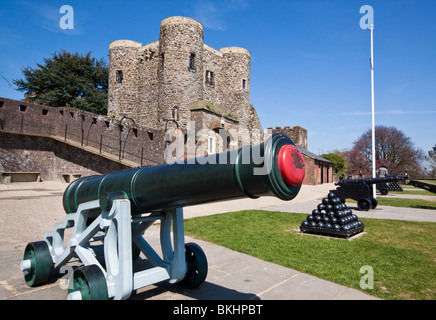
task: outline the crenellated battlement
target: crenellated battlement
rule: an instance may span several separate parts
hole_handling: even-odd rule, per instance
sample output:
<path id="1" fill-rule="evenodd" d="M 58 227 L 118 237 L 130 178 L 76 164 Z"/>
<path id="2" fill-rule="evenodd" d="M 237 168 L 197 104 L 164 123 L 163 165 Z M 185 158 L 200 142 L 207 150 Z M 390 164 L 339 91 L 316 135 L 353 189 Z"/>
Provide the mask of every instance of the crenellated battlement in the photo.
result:
<path id="1" fill-rule="evenodd" d="M 14 134 L 50 138 L 81 148 L 112 160 L 132 166 L 142 165 L 154 165 L 164 163 L 163 155 L 164 151 L 163 133 L 155 129 L 137 126 L 135 122 L 128 118 L 118 119 L 92 113 L 69 107 L 54 107 L 8 99 L 0 97 L 0 132 Z"/>
<path id="2" fill-rule="evenodd" d="M 276 133 L 282 133 L 286 135 L 291 138 L 296 145 L 301 147 L 305 149 L 308 149 L 307 145 L 307 129 L 306 129 L 298 125 L 293 127 L 287 126 L 282 127 L 278 126 L 274 128 L 271 127 L 267 130 L 271 130 L 273 134 Z"/>

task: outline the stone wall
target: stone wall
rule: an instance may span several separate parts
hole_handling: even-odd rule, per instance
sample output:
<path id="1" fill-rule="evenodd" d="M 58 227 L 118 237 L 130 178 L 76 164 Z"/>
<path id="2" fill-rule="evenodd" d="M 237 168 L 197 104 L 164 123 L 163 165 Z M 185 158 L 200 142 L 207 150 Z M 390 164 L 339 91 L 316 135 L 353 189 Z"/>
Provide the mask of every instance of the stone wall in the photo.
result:
<path id="1" fill-rule="evenodd" d="M 239 138 L 239 123 L 236 119 L 223 115 L 223 111 L 220 110 L 220 106 L 216 104 L 211 105 L 206 103 L 205 101 L 199 101 L 193 104 L 194 105 L 191 109 L 191 120 L 195 126 L 195 131 L 203 130 L 202 133 L 203 136 L 198 138 L 196 148 L 202 148 L 201 145 L 207 143 L 210 137 L 214 138 L 215 144 L 215 149 L 216 153 L 225 152 L 233 148 L 237 148 L 243 145 Z M 198 154 L 197 156 L 208 155 L 207 154 Z M 234 143 L 231 146 L 230 143 Z"/>
<path id="2" fill-rule="evenodd" d="M 55 153 L 55 150 L 62 150 L 56 142 L 72 146 L 67 152 L 60 153 L 59 159 L 65 155 L 66 163 L 75 163 L 68 160 L 69 153 L 82 154 L 89 154 L 85 156 L 79 155 L 82 159 L 88 159 L 79 162 L 89 172 L 100 172 L 94 169 L 96 163 L 103 168 L 111 169 L 120 167 L 135 167 L 141 165 L 155 165 L 164 163 L 164 152 L 165 148 L 163 132 L 153 129 L 148 129 L 139 127 L 129 119 L 119 120 L 67 107 L 52 107 L 3 98 L 0 97 L 0 130 L 2 134 L 0 164 L 5 160 L 3 155 L 8 154 L 9 159 L 6 166 L 8 171 L 17 171 L 24 170 L 15 159 L 21 159 L 30 171 L 36 168 L 27 165 L 32 162 L 25 159 L 42 158 L 45 149 Z M 50 167 L 55 160 L 51 161 L 35 161 L 38 165 Z M 27 147 L 30 153 L 25 157 L 21 156 L 22 152 L 16 150 L 26 150 Z M 15 135 L 28 136 L 29 141 L 22 137 L 16 139 Z M 102 161 L 114 162 L 117 164 L 109 164 L 101 165 Z M 67 166 L 62 166 L 59 171 L 69 171 Z M 76 167 L 71 167 L 71 171 L 81 171 Z M 56 173 L 53 177 L 58 178 L 60 174 Z M 30 140 L 36 144 L 33 148 Z M 39 153 L 34 157 L 33 152 Z M 14 169 L 13 163 L 18 164 Z M 49 147 L 42 147 L 43 143 Z M 45 138 L 39 140 L 35 138 Z"/>
<path id="3" fill-rule="evenodd" d="M 283 127 L 268 128 L 268 130 L 272 130 L 272 133 L 282 133 L 288 136 L 296 145 L 305 149 L 308 149 L 307 145 L 307 129 L 303 128 L 299 126 L 289 127 L 291 126 L 284 126 L 286 127 L 281 128 Z"/>
<path id="4" fill-rule="evenodd" d="M 135 119 L 138 119 L 138 125 L 150 128 L 160 128 L 158 108 L 159 91 L 157 75 L 158 74 L 161 62 L 159 56 L 159 40 L 152 43 L 142 47 L 138 51 L 139 56 L 138 60 L 139 60 L 138 66 L 140 70 L 139 74 L 138 93 L 138 113 Z"/>
<path id="5" fill-rule="evenodd" d="M 203 99 L 206 101 L 215 103 L 224 106 L 224 102 L 223 97 L 225 95 L 222 81 L 222 77 L 219 76 L 222 74 L 222 58 L 223 56 L 221 52 L 211 47 L 204 44 L 203 51 L 203 78 L 202 82 L 204 83 L 203 90 Z M 205 78 L 209 75 L 209 79 Z M 212 75 L 212 79 L 210 78 Z"/>
<path id="6" fill-rule="evenodd" d="M 86 176 L 106 173 L 128 169 L 130 167 L 107 159 L 97 155 L 55 140 L 50 138 L 0 132 L 0 173 L 21 172 L 39 172 L 41 180 L 61 181 L 64 175 Z"/>
<path id="7" fill-rule="evenodd" d="M 264 136 L 261 124 L 256 111 L 253 105 L 251 105 L 250 108 L 250 123 L 249 127 L 250 129 L 250 133 L 252 137 L 252 143 L 254 144 L 258 144 L 264 141 Z M 252 132 L 255 131 L 259 131 L 259 135 L 257 132 Z"/>

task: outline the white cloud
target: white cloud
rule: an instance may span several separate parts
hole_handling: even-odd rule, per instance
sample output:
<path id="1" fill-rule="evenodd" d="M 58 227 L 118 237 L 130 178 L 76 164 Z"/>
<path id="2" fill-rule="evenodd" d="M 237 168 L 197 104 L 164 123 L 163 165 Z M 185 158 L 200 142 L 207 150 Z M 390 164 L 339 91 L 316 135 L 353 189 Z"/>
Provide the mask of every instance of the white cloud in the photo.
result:
<path id="1" fill-rule="evenodd" d="M 193 18 L 201 22 L 205 28 L 216 30 L 225 30 L 225 25 L 226 15 L 233 11 L 241 11 L 246 9 L 249 5 L 247 1 L 243 0 L 224 0 L 220 1 L 204 0 L 198 0 L 193 3 L 194 9 L 194 13 Z"/>
<path id="2" fill-rule="evenodd" d="M 216 7 L 216 3 L 209 1 L 197 1 L 195 7 L 194 18 L 202 23 L 205 28 L 217 30 L 224 30 L 224 23 L 222 17 L 222 11 Z"/>
<path id="3" fill-rule="evenodd" d="M 392 93 L 397 94 L 402 92 L 408 87 L 412 84 L 409 80 L 408 82 L 394 86 L 393 86 L 388 90 Z"/>

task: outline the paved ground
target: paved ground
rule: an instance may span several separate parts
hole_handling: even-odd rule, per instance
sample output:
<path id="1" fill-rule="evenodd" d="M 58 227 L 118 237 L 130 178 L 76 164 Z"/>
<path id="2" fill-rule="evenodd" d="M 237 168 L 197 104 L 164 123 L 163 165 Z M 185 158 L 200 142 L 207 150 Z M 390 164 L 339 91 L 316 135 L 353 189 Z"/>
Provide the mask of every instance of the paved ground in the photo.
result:
<path id="1" fill-rule="evenodd" d="M 131 298 L 135 300 L 189 300 L 193 299 L 206 300 L 222 299 L 229 300 L 276 300 L 309 299 L 335 300 L 348 299 L 367 300 L 376 298 L 359 291 L 327 281 L 287 268 L 283 267 L 209 243 L 186 237 L 186 242 L 197 242 L 205 252 L 208 259 L 209 269 L 208 276 L 204 284 L 197 290 L 182 290 L 179 286 L 165 284 L 153 285 L 137 291 Z M 0 186 L 0 300 L 62 300 L 66 298 L 67 292 L 62 287 L 63 280 L 53 276 L 51 284 L 36 288 L 29 288 L 25 283 L 19 267 L 25 245 L 29 242 L 42 240 L 45 232 L 53 228 L 55 223 L 63 221 L 65 215 L 62 206 L 62 197 L 66 184 L 54 182 L 18 183 Z M 185 208 L 185 218 L 248 209 L 258 209 L 309 213 L 331 189 L 336 189 L 333 184 L 317 186 L 304 186 L 298 196 L 292 202 L 285 202 L 267 196 L 256 200 L 244 199 Z M 354 212 L 360 217 L 391 219 L 401 219 L 436 222 L 436 212 L 432 210 L 380 207 L 365 213 L 360 211 Z M 153 226 L 146 231 L 147 241 L 157 248 L 159 244 L 159 227 Z M 137 263 L 145 263 L 140 258 Z"/>

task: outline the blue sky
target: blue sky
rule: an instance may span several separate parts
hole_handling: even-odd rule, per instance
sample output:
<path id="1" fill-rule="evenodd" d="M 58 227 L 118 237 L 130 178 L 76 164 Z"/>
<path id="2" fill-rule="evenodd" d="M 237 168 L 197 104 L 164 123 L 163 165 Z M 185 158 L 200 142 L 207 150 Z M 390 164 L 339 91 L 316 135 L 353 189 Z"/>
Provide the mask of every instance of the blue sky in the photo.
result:
<path id="1" fill-rule="evenodd" d="M 204 43 L 217 49 L 230 46 L 239 46 L 251 51 L 251 102 L 256 108 L 263 127 L 288 126 L 299 125 L 307 129 L 309 150 L 317 154 L 350 148 L 355 140 L 371 127 L 370 31 L 360 29 L 359 22 L 362 16 L 359 11 L 362 5 L 371 5 L 374 9 L 375 125 L 394 126 L 409 136 L 416 146 L 427 153 L 436 143 L 436 1 L 432 0 L 346 0 L 299 0 L 277 1 L 252 0 L 128 1 L 101 0 L 85 1 L 64 0 L 60 1 L 0 0 L 0 96 L 22 100 L 23 94 L 15 90 L 11 80 L 22 77 L 21 69 L 27 66 L 34 67 L 55 52 L 63 49 L 84 54 L 90 51 L 94 57 L 108 60 L 108 46 L 113 40 L 128 39 L 146 44 L 159 39 L 159 21 L 170 16 L 186 16 L 199 20 L 205 28 Z M 65 4 L 74 8 L 74 29 L 61 29 L 59 23 L 63 15 L 58 11 Z"/>

